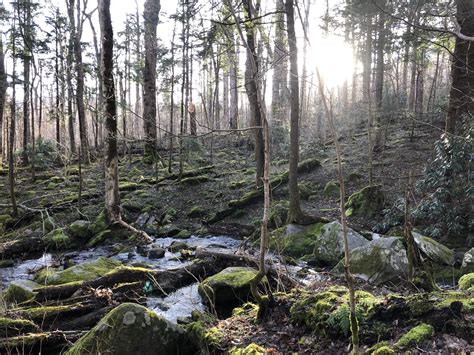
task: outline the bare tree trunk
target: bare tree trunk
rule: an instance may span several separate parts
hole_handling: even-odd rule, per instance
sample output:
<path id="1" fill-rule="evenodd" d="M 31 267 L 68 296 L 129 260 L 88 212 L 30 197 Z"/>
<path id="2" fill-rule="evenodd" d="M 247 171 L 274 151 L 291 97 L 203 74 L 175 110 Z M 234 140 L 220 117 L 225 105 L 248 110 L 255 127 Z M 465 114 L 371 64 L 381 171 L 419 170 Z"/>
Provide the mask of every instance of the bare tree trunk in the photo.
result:
<path id="1" fill-rule="evenodd" d="M 238 57 L 238 48 L 236 45 L 236 40 L 232 33 L 231 40 L 231 50 L 229 55 L 230 57 L 230 71 L 229 75 L 230 97 L 229 111 L 230 129 L 238 129 L 238 83 L 237 79 Z"/>
<path id="2" fill-rule="evenodd" d="M 69 30 L 69 35 L 67 48 L 66 67 L 67 95 L 68 95 L 67 104 L 68 128 L 70 149 L 72 154 L 76 154 L 76 147 L 74 129 L 74 121 L 75 121 L 73 109 L 73 100 L 74 92 L 72 84 L 73 57 L 74 47 L 74 33 L 72 29 L 72 21 L 74 21 L 73 4 L 68 4 L 69 19 L 71 23 L 71 26 Z"/>
<path id="3" fill-rule="evenodd" d="M 283 0 L 277 0 L 276 5 L 276 10 L 280 12 L 276 15 L 275 34 L 275 42 L 273 54 L 273 63 L 274 71 L 272 85 L 272 120 L 277 124 L 282 124 L 285 119 L 285 115 L 288 111 L 287 107 L 287 94 L 288 62 L 287 37 L 286 24 L 283 11 L 285 7 Z"/>
<path id="4" fill-rule="evenodd" d="M 379 13 L 378 28 L 377 55 L 375 79 L 375 110 L 376 108 L 375 117 L 375 130 L 374 149 L 379 149 L 382 144 L 382 110 L 383 98 L 384 76 L 385 67 L 384 58 L 384 54 L 386 41 L 385 30 L 385 17 L 383 13 Z"/>
<path id="5" fill-rule="evenodd" d="M 12 86 L 11 113 L 10 129 L 9 133 L 8 152 L 8 171 L 9 189 L 10 197 L 12 208 L 12 217 L 18 217 L 18 211 L 15 194 L 14 159 L 15 134 L 16 128 L 16 62 L 15 55 L 17 55 L 15 41 L 12 41 L 13 64 L 12 75 Z M 12 31 L 15 32 L 16 31 L 15 22 L 15 17 L 13 20 L 13 27 Z"/>
<path id="6" fill-rule="evenodd" d="M 24 19 L 23 25 L 24 29 L 23 30 L 24 51 L 23 56 L 23 148 L 22 161 L 26 166 L 29 162 L 28 151 L 28 145 L 30 142 L 30 118 L 29 120 L 30 112 L 30 67 L 32 55 L 32 40 L 31 17 L 31 4 L 30 0 L 27 0 L 22 3 Z M 19 19 L 20 17 L 20 5 L 18 4 Z"/>
<path id="7" fill-rule="evenodd" d="M 291 95 L 290 104 L 291 108 L 290 125 L 291 129 L 290 134 L 289 178 L 289 202 L 288 223 L 299 222 L 302 218 L 302 211 L 301 211 L 297 172 L 299 159 L 299 124 L 300 114 L 298 65 L 297 50 L 298 52 L 296 37 L 294 19 L 294 11 L 293 0 L 286 0 L 285 5 L 287 20 L 287 25 L 290 60 L 290 81 Z"/>
<path id="8" fill-rule="evenodd" d="M 3 126 L 4 116 L 6 97 L 6 91 L 8 86 L 7 75 L 5 69 L 5 59 L 3 42 L 2 37 L 3 33 L 0 33 L 0 170 L 2 170 L 2 167 L 4 155 L 4 142 L 2 138 L 3 136 Z"/>
<path id="9" fill-rule="evenodd" d="M 155 159 L 156 151 L 156 69 L 157 47 L 157 40 L 156 33 L 158 22 L 158 16 L 160 9 L 160 0 L 147 0 L 145 3 L 144 15 L 145 39 L 145 63 L 143 75 L 143 98 L 145 145 L 145 157 L 152 158 L 150 162 Z"/>
<path id="10" fill-rule="evenodd" d="M 83 160 L 86 164 L 90 164 L 90 152 L 88 138 L 87 126 L 85 113 L 84 96 L 84 69 L 82 59 L 82 54 L 81 39 L 82 35 L 81 6 L 81 0 L 68 0 L 68 11 L 71 29 L 74 39 L 73 43 L 75 60 L 76 80 L 76 103 L 79 125 L 79 133 L 81 144 Z M 74 15 L 74 1 L 77 1 L 76 7 L 77 25 Z"/>

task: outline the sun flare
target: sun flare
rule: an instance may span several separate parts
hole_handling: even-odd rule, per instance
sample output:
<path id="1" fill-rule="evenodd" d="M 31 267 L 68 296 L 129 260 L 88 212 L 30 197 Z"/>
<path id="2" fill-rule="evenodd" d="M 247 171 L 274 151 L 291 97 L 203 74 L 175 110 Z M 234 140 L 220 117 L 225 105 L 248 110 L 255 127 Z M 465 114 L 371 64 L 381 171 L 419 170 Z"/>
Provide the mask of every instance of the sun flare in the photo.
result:
<path id="1" fill-rule="evenodd" d="M 331 88 L 335 88 L 343 84 L 346 80 L 350 81 L 354 70 L 354 57 L 351 47 L 339 37 L 333 36 L 329 36 L 318 40 L 312 47 L 318 50 L 315 50 L 308 52 L 308 61 L 309 65 L 315 65 L 323 79 L 326 87 Z"/>

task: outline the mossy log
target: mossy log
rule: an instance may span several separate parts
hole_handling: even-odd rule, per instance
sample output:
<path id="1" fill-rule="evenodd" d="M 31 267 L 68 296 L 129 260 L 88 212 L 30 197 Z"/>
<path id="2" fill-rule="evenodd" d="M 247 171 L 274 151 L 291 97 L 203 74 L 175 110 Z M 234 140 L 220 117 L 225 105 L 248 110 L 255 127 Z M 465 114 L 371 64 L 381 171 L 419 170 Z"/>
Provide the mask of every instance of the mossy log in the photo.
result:
<path id="1" fill-rule="evenodd" d="M 39 236 L 24 236 L 17 239 L 5 242 L 0 244 L 0 255 L 3 260 L 9 259 L 13 259 L 27 255 L 31 255 L 32 253 L 39 252 L 43 251 L 45 247 L 45 241 Z"/>
<path id="2" fill-rule="evenodd" d="M 62 353 L 63 350 L 68 347 L 86 333 L 85 331 L 51 331 L 53 332 L 33 333 L 0 339 L 0 354 L 33 354 L 37 353 L 50 354 Z"/>

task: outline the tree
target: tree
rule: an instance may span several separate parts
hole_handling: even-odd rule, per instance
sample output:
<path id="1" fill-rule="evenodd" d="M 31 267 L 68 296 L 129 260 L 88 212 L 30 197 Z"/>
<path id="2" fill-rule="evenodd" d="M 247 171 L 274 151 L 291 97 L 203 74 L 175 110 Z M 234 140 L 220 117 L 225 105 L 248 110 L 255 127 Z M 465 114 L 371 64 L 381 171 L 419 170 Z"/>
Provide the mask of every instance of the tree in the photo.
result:
<path id="1" fill-rule="evenodd" d="M 4 34 L 0 33 L 0 171 L 3 161 L 3 141 L 2 137 L 3 131 L 3 126 L 5 106 L 6 96 L 6 92 L 8 85 L 7 79 L 7 75 L 5 69 L 5 58 L 3 42 L 3 35 Z"/>
<path id="2" fill-rule="evenodd" d="M 82 54 L 81 39 L 84 20 L 81 9 L 81 0 L 67 0 L 68 10 L 68 14 L 70 22 L 70 30 L 74 39 L 73 43 L 75 60 L 76 82 L 76 102 L 79 125 L 79 133 L 81 145 L 82 156 L 86 164 L 90 164 L 90 154 L 87 125 L 85 113 L 84 94 L 84 67 L 82 59 Z M 75 1 L 77 1 L 76 6 L 76 20 L 74 16 L 74 9 Z"/>
<path id="3" fill-rule="evenodd" d="M 460 120 L 471 120 L 474 113 L 474 103 L 472 99 L 474 95 L 474 71 L 471 64 L 474 63 L 474 49 L 473 42 L 457 36 L 456 39 L 451 69 L 452 84 L 450 94 L 448 111 L 445 128 L 446 132 L 454 134 L 461 130 Z M 456 19 L 460 27 L 461 33 L 466 36 L 474 36 L 474 3 L 469 0 L 456 0 L 457 11 L 456 15 Z"/>
<path id="4" fill-rule="evenodd" d="M 145 47 L 145 64 L 143 74 L 143 109 L 145 140 L 145 157 L 152 158 L 151 161 L 155 160 L 156 150 L 156 76 L 157 41 L 156 33 L 158 22 L 158 16 L 160 9 L 160 0 L 147 0 L 144 7 Z"/>
<path id="5" fill-rule="evenodd" d="M 144 241 L 151 242 L 152 240 L 145 232 L 137 230 L 126 223 L 121 219 L 118 170 L 117 131 L 117 110 L 113 72 L 113 31 L 110 13 L 110 0 L 99 0 L 99 17 L 101 33 L 101 42 L 102 46 L 101 61 L 103 95 L 105 107 L 104 111 L 106 136 L 105 143 L 105 208 L 108 221 L 112 224 L 116 224 L 131 231 L 140 235 Z"/>
<path id="6" fill-rule="evenodd" d="M 303 214 L 301 210 L 297 175 L 299 156 L 299 124 L 300 114 L 298 64 L 296 36 L 294 18 L 294 9 L 293 0 L 286 0 L 285 5 L 287 20 L 287 25 L 290 60 L 290 83 L 291 91 L 290 104 L 291 108 L 290 125 L 290 146 L 289 169 L 289 204 L 288 219 L 289 223 L 301 221 Z"/>

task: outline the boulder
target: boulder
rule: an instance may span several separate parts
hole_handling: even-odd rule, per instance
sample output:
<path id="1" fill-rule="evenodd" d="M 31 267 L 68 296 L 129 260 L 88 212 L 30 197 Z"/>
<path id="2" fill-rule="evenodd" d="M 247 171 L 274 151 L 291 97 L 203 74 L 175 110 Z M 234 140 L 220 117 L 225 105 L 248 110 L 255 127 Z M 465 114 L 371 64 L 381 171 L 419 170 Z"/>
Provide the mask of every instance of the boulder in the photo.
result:
<path id="1" fill-rule="evenodd" d="M 56 249 L 60 249 L 69 247 L 71 243 L 71 240 L 68 235 L 66 235 L 63 229 L 59 228 L 52 231 L 47 234 L 42 238 L 43 240 L 49 248 Z"/>
<path id="2" fill-rule="evenodd" d="M 325 186 L 323 191 L 323 195 L 327 197 L 338 197 L 340 193 L 340 191 L 339 182 L 335 181 L 329 181 Z"/>
<path id="3" fill-rule="evenodd" d="M 422 235 L 416 232 L 412 232 L 413 237 L 415 242 L 420 250 L 425 254 L 427 258 L 438 264 L 452 266 L 455 260 L 455 255 L 454 251 L 453 251 L 442 244 L 428 237 Z"/>
<path id="4" fill-rule="evenodd" d="M 5 302 L 10 303 L 19 303 L 27 301 L 35 297 L 35 293 L 33 290 L 43 287 L 39 284 L 30 280 L 13 280 L 9 285 L 7 289 L 4 293 L 2 298 Z"/>
<path id="5" fill-rule="evenodd" d="M 474 273 L 470 273 L 462 276 L 459 280 L 459 289 L 467 291 L 474 291 Z"/>
<path id="6" fill-rule="evenodd" d="M 350 196 L 345 206 L 347 216 L 351 216 L 353 214 L 359 214 L 365 216 L 373 216 L 378 214 L 382 211 L 384 202 L 384 197 L 380 185 L 374 185 L 365 187 L 361 190 L 356 192 Z"/>
<path id="7" fill-rule="evenodd" d="M 362 247 L 354 249 L 350 252 L 349 256 L 350 270 L 353 275 L 373 284 L 380 284 L 406 277 L 408 273 L 408 260 L 405 248 L 399 238 L 393 237 L 386 237 L 374 240 Z M 342 273 L 344 260 L 341 260 L 338 265 L 334 268 L 334 272 Z"/>
<path id="8" fill-rule="evenodd" d="M 218 315 L 225 318 L 231 316 L 233 309 L 250 300 L 251 296 L 250 282 L 257 275 L 257 270 L 247 267 L 229 267 L 218 273 L 205 279 L 198 287 L 198 292 L 205 303 L 216 311 Z"/>
<path id="9" fill-rule="evenodd" d="M 162 248 L 159 247 L 151 249 L 148 253 L 148 258 L 153 260 L 154 259 L 159 259 L 164 257 L 165 256 L 166 250 L 163 248 Z"/>
<path id="10" fill-rule="evenodd" d="M 188 246 L 185 242 L 173 241 L 169 247 L 168 248 L 169 251 L 174 253 L 177 252 L 178 252 L 183 249 L 192 249 L 192 248 Z"/>
<path id="11" fill-rule="evenodd" d="M 275 230 L 270 233 L 270 239 L 269 246 L 271 250 L 278 254 L 295 258 L 300 258 L 305 256 L 312 257 L 315 244 L 321 234 L 323 225 L 322 222 L 308 226 L 303 226 L 295 224 L 289 224 Z"/>
<path id="12" fill-rule="evenodd" d="M 333 266 L 337 264 L 344 254 L 344 239 L 341 222 L 336 221 L 323 225 L 321 236 L 315 241 L 314 252 L 314 256 L 318 263 L 325 266 Z M 349 228 L 347 230 L 347 234 L 349 250 L 366 246 L 369 242 L 366 238 Z"/>
<path id="13" fill-rule="evenodd" d="M 48 285 L 57 285 L 71 282 L 86 281 L 93 280 L 106 274 L 116 268 L 122 266 L 121 262 L 112 259 L 101 257 L 95 261 L 76 265 L 61 271 L 38 274 L 36 281 Z"/>
<path id="14" fill-rule="evenodd" d="M 143 306 L 131 303 L 123 303 L 108 313 L 99 323 L 76 342 L 66 353 L 68 355 L 91 354 L 108 354 L 119 355 L 140 354 L 144 355 L 165 354 L 191 354 L 196 350 L 191 343 L 187 340 L 186 333 L 180 328 Z"/>
<path id="15" fill-rule="evenodd" d="M 84 220 L 76 220 L 76 221 L 69 225 L 68 230 L 69 235 L 74 238 L 76 238 L 80 240 L 88 240 L 91 236 L 91 232 L 89 229 L 91 222 Z"/>
<path id="16" fill-rule="evenodd" d="M 474 248 L 471 248 L 470 250 L 465 253 L 462 261 L 461 270 L 464 273 L 470 273 L 474 272 Z"/>

